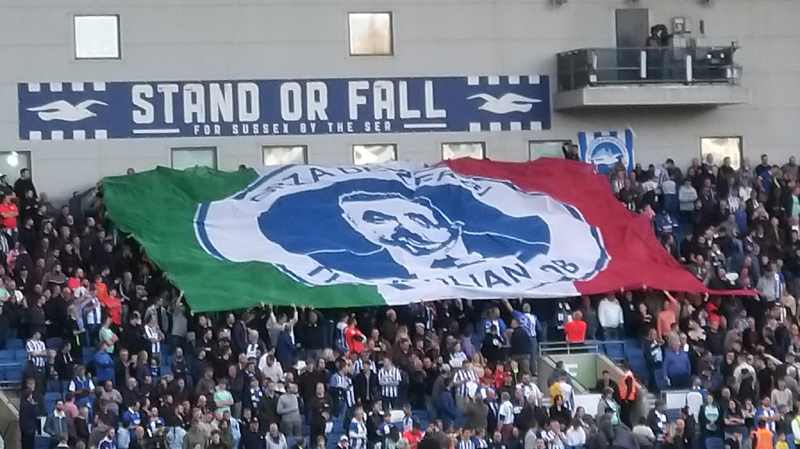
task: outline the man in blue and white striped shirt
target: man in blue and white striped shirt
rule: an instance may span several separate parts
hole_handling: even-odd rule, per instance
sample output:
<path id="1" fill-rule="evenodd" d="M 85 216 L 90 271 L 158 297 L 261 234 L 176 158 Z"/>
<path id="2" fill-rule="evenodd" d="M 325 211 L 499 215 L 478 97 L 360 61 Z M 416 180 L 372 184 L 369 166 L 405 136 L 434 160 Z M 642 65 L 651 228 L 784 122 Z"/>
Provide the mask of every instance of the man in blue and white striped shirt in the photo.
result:
<path id="1" fill-rule="evenodd" d="M 151 314 L 147 324 L 145 326 L 145 336 L 150 343 L 150 347 L 151 357 L 160 361 L 161 351 L 161 346 L 162 334 L 157 323 L 157 314 Z"/>
<path id="2" fill-rule="evenodd" d="M 353 417 L 349 425 L 348 433 L 349 439 L 349 446 L 353 449 L 367 449 L 367 427 L 365 422 L 363 409 L 360 406 L 355 408 Z"/>
<path id="3" fill-rule="evenodd" d="M 465 360 L 462 364 L 461 368 L 456 371 L 453 378 L 453 385 L 456 389 L 456 392 L 455 396 L 456 402 L 460 409 L 463 409 L 464 405 L 469 397 L 470 389 L 470 384 L 475 384 L 476 388 L 478 383 L 478 378 L 475 372 L 471 368 L 471 363 L 469 360 Z"/>
<path id="4" fill-rule="evenodd" d="M 47 351 L 45 343 L 41 339 L 41 333 L 37 331 L 33 335 L 31 339 L 26 344 L 26 349 L 30 363 L 38 370 L 43 370 L 47 360 Z"/>
<path id="5" fill-rule="evenodd" d="M 344 363 L 340 363 L 340 370 L 331 377 L 330 385 L 335 391 L 336 396 L 334 414 L 336 416 L 345 416 L 348 409 L 351 409 L 355 404 L 355 398 L 352 380 L 348 373 L 348 366 Z"/>
<path id="6" fill-rule="evenodd" d="M 470 429 L 464 428 L 461 436 L 457 443 L 456 449 L 476 449 L 474 442 L 472 438 L 471 431 Z"/>
<path id="7" fill-rule="evenodd" d="M 390 409 L 394 408 L 396 405 L 397 399 L 399 392 L 399 386 L 402 380 L 402 374 L 400 370 L 392 364 L 391 359 L 387 357 L 384 360 L 383 365 L 378 374 L 379 385 L 381 386 L 381 394 L 385 405 Z"/>
<path id="8" fill-rule="evenodd" d="M 522 304 L 522 312 L 515 310 L 511 305 L 507 299 L 503 299 L 503 303 L 512 316 L 518 320 L 522 328 L 528 336 L 530 340 L 531 351 L 530 362 L 530 369 L 533 376 L 537 376 L 538 362 L 538 335 L 541 328 L 539 318 L 531 312 L 530 304 L 526 303 Z"/>

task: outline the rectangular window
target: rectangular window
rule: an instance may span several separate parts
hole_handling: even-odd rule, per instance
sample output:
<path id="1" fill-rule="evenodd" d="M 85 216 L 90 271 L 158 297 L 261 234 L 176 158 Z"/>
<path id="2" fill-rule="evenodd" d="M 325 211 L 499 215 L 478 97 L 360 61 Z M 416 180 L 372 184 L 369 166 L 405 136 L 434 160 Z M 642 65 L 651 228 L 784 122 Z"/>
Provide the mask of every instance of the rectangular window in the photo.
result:
<path id="1" fill-rule="evenodd" d="M 739 169 L 743 154 L 743 141 L 741 136 L 736 136 L 726 137 L 702 137 L 700 144 L 702 161 L 705 161 L 709 154 L 713 156 L 713 160 L 716 165 L 721 165 L 725 157 L 730 158 L 730 165 L 735 169 Z"/>
<path id="2" fill-rule="evenodd" d="M 564 144 L 571 144 L 571 141 L 567 140 L 549 140 L 545 141 L 529 141 L 529 160 L 532 161 L 544 157 L 564 159 L 564 154 L 562 148 Z"/>
<path id="3" fill-rule="evenodd" d="M 119 15 L 79 15 L 74 17 L 74 43 L 76 59 L 121 59 Z"/>
<path id="4" fill-rule="evenodd" d="M 462 158 L 467 157 L 478 159 L 485 159 L 485 142 L 461 142 L 459 143 L 442 143 L 442 159 L 445 160 Z"/>
<path id="5" fill-rule="evenodd" d="M 306 146 L 263 146 L 263 165 L 268 166 L 294 164 L 306 164 L 308 163 Z"/>
<path id="6" fill-rule="evenodd" d="M 394 144 L 373 144 L 371 145 L 353 145 L 353 156 L 354 164 L 358 165 L 382 163 L 397 160 L 397 146 Z"/>
<path id="7" fill-rule="evenodd" d="M 172 148 L 171 153 L 171 165 L 173 169 L 183 170 L 188 168 L 199 167 L 205 167 L 217 169 L 217 147 L 184 147 L 182 148 Z"/>
<path id="8" fill-rule="evenodd" d="M 388 12 L 360 12 L 349 14 L 349 34 L 350 56 L 388 56 L 393 55 L 393 40 L 392 13 Z"/>
<path id="9" fill-rule="evenodd" d="M 0 153 L 0 173 L 7 175 L 8 181 L 12 186 L 20 176 L 20 171 L 23 169 L 31 170 L 31 155 L 29 151 L 5 151 Z"/>

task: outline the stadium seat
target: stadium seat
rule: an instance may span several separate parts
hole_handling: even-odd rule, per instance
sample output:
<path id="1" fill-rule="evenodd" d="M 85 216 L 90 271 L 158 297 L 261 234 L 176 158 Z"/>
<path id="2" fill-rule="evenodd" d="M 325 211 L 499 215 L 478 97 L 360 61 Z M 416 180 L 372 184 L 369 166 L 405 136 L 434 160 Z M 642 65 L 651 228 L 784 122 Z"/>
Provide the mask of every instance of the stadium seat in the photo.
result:
<path id="1" fill-rule="evenodd" d="M 50 438 L 46 436 L 41 435 L 37 435 L 35 438 L 35 442 L 34 447 L 36 449 L 49 449 L 50 447 Z"/>
<path id="2" fill-rule="evenodd" d="M 0 352 L 0 364 L 9 363 L 15 361 L 14 351 L 12 350 L 3 350 L 1 351 Z"/>
<path id="3" fill-rule="evenodd" d="M 27 362 L 28 358 L 28 354 L 26 350 L 24 349 L 17 349 L 15 350 L 14 351 L 14 358 L 17 362 L 22 363 L 23 363 Z"/>
<path id="4" fill-rule="evenodd" d="M 669 409 L 665 411 L 665 413 L 669 422 L 675 422 L 680 416 L 680 410 L 678 409 Z"/>
<path id="5" fill-rule="evenodd" d="M 658 386 L 659 390 L 664 391 L 668 389 L 670 387 L 666 384 L 666 380 L 664 378 L 663 370 L 658 368 L 655 372 L 656 382 L 657 387 Z"/>
<path id="6" fill-rule="evenodd" d="M 59 349 L 63 342 L 61 338 L 57 337 L 51 337 L 46 340 L 46 347 L 49 349 Z"/>
<path id="7" fill-rule="evenodd" d="M 625 342 L 626 351 L 630 349 L 641 349 L 641 344 L 640 340 L 636 339 L 626 339 Z"/>
<path id="8" fill-rule="evenodd" d="M 625 359 L 624 344 L 617 342 L 612 342 L 608 343 L 601 343 L 602 349 L 606 356 L 612 360 L 616 362 L 621 361 Z"/>
<path id="9" fill-rule="evenodd" d="M 58 400 L 62 400 L 63 398 L 61 394 L 57 392 L 49 391 L 45 393 L 44 403 L 45 401 L 45 412 L 50 413 L 55 408 L 55 404 Z"/>
<path id="10" fill-rule="evenodd" d="M 15 338 L 7 340 L 7 349 L 22 349 L 26 346 L 23 340 Z"/>
<path id="11" fill-rule="evenodd" d="M 23 366 L 18 364 L 13 364 L 4 366 L 5 380 L 11 382 L 21 382 L 22 380 Z"/>

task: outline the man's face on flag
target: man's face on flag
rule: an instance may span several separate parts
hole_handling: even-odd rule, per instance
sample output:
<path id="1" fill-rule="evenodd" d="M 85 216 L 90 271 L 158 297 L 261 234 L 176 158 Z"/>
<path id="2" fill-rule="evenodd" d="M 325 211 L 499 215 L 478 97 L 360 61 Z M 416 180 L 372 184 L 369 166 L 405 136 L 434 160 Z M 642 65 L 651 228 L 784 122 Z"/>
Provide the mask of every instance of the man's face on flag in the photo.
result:
<path id="1" fill-rule="evenodd" d="M 344 198 L 341 204 L 345 217 L 351 226 L 371 242 L 381 246 L 392 246 L 401 248 L 413 255 L 418 256 L 428 255 L 444 248 L 458 237 L 458 230 L 445 216 L 425 205 L 403 198 L 394 197 L 386 198 L 374 197 L 376 198 Z"/>

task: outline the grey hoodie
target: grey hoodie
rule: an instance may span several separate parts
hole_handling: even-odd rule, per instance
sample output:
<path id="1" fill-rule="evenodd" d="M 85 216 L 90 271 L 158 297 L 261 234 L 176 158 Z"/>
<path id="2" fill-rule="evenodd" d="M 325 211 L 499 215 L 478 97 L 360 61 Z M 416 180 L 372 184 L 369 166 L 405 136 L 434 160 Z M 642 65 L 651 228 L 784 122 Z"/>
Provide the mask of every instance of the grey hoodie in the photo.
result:
<path id="1" fill-rule="evenodd" d="M 282 422 L 300 422 L 302 421 L 299 409 L 299 402 L 298 395 L 294 393 L 285 393 L 279 397 L 277 404 L 277 412 L 282 418 Z"/>

